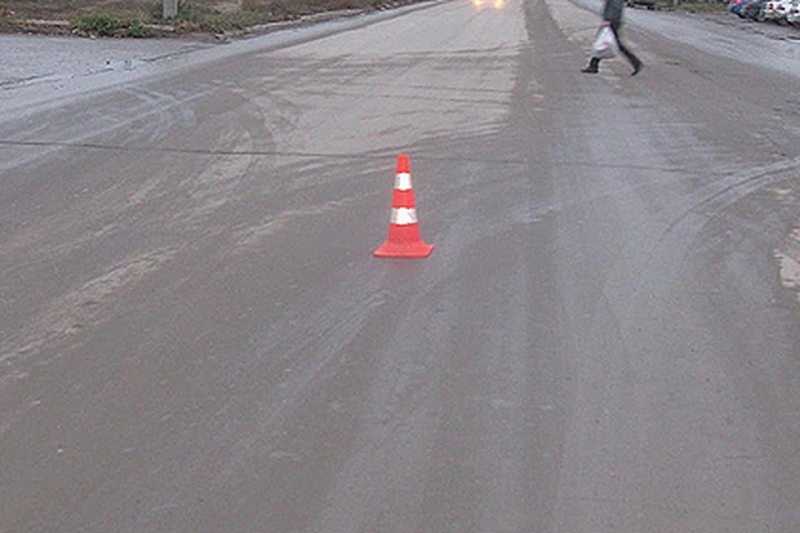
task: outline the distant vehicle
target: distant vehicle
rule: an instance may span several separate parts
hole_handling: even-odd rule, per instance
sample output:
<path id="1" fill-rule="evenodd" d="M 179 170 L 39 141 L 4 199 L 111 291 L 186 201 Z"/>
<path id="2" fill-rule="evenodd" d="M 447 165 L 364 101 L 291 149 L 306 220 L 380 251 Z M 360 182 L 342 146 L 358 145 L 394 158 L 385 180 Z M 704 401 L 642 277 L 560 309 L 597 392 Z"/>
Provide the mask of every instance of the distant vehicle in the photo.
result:
<path id="1" fill-rule="evenodd" d="M 737 15 L 742 18 L 745 18 L 744 10 L 748 4 L 752 3 L 752 0 L 731 0 L 728 6 L 728 11 Z"/>
<path id="2" fill-rule="evenodd" d="M 645 7 L 649 10 L 654 10 L 656 6 L 656 0 L 627 0 L 625 4 L 629 7 L 634 8 L 637 6 Z"/>

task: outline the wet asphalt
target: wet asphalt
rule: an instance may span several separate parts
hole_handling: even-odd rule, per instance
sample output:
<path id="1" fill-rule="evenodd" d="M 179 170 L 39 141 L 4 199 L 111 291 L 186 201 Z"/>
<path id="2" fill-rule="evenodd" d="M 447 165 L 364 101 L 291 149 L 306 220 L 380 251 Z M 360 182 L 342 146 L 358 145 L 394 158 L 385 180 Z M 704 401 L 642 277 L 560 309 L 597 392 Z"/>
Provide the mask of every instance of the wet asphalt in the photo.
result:
<path id="1" fill-rule="evenodd" d="M 580 73 L 597 26 L 599 3 L 579 5 L 562 0 L 508 0 L 504 3 L 444 2 L 269 34 L 222 45 L 173 41 L 96 45 L 76 40 L 69 64 L 0 67 L 0 532 L 339 532 L 755 533 L 800 531 L 800 120 L 800 101 L 793 96 L 800 74 L 800 43 L 793 28 L 748 24 L 733 17 L 627 10 L 624 37 L 646 65 L 636 78 L 622 59 L 603 62 L 597 76 Z M 387 237 L 396 157 L 409 153 L 422 237 L 436 248 L 423 260 L 377 260 L 371 254 Z M 3 36 L 2 44 L 47 48 L 54 42 Z"/>

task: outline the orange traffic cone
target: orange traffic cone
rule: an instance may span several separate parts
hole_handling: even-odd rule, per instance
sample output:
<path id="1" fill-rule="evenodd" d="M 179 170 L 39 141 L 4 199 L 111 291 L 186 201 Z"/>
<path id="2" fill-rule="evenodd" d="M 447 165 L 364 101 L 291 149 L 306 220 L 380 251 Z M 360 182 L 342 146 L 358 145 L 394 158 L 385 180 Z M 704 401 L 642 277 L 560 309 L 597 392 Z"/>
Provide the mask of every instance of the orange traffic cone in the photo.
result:
<path id="1" fill-rule="evenodd" d="M 374 252 L 374 256 L 385 258 L 423 258 L 429 256 L 433 249 L 433 245 L 427 244 L 421 240 L 415 205 L 415 196 L 412 184 L 408 155 L 403 154 L 398 157 L 391 216 L 387 240 Z"/>

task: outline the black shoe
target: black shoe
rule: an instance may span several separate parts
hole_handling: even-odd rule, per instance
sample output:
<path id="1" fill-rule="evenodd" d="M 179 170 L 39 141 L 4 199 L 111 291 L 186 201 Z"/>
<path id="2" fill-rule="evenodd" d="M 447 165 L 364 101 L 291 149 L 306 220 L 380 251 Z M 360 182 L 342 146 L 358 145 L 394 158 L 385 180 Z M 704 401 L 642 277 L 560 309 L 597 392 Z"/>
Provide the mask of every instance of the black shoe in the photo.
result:
<path id="1" fill-rule="evenodd" d="M 599 71 L 598 67 L 588 66 L 581 70 L 582 73 L 597 74 Z"/>
<path id="2" fill-rule="evenodd" d="M 634 76 L 636 75 L 641 71 L 643 67 L 643 63 L 641 61 L 637 61 L 633 66 L 633 71 L 630 76 Z"/>

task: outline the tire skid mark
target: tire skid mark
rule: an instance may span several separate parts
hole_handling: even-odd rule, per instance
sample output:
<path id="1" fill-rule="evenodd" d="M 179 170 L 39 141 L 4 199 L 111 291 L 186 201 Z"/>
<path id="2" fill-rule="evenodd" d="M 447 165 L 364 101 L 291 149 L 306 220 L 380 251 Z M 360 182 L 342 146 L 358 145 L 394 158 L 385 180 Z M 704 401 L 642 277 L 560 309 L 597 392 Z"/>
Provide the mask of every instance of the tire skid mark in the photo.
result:
<path id="1" fill-rule="evenodd" d="M 46 349 L 64 344 L 85 329 L 94 327 L 106 321 L 120 298 L 128 291 L 135 288 L 150 274 L 157 270 L 175 256 L 177 251 L 173 249 L 165 248 L 129 258 L 113 267 L 104 274 L 89 281 L 53 301 L 37 314 L 27 327 L 16 336 L 6 339 L 0 346 L 0 364 L 10 367 L 37 356 Z M 0 377 L 0 388 L 6 378 Z M 7 368 L 0 372 L 8 372 Z"/>
<path id="2" fill-rule="evenodd" d="M 268 217 L 261 223 L 236 230 L 233 235 L 235 244 L 232 253 L 236 254 L 262 247 L 266 239 L 273 236 L 299 218 L 308 217 L 324 216 L 332 212 L 336 212 L 354 206 L 360 205 L 364 199 L 373 194 L 365 194 L 359 196 L 329 201 L 321 205 L 313 205 L 303 209 L 292 209 L 283 211 Z"/>
<path id="3" fill-rule="evenodd" d="M 243 439 L 236 433 L 234 420 L 224 422 L 212 438 L 217 441 L 229 441 L 230 454 L 216 467 L 220 474 L 217 481 L 225 482 L 228 477 L 249 469 L 253 463 L 254 454 L 262 454 L 273 460 L 302 460 L 301 454 L 279 448 L 275 436 L 280 434 L 290 416 L 309 397 L 309 390 L 325 376 L 327 371 L 347 358 L 347 347 L 363 330 L 365 326 L 385 305 L 393 296 L 377 284 L 363 284 L 364 272 L 360 270 L 325 302 L 321 302 L 318 311 L 303 320 L 306 342 L 288 344 L 287 339 L 297 339 L 296 323 L 291 320 L 272 330 L 267 337 L 259 341 L 261 353 L 279 357 L 284 361 L 283 380 L 258 405 L 252 433 Z M 189 460 L 203 461 L 199 455 Z M 240 368 L 236 372 L 247 372 L 248 368 Z M 350 309 L 342 315 L 340 309 Z M 347 304 L 352 300 L 359 304 Z"/>
<path id="4" fill-rule="evenodd" d="M 658 249 L 664 246 L 670 235 L 676 232 L 686 223 L 699 224 L 691 233 L 696 234 L 719 213 L 743 198 L 758 191 L 776 184 L 787 178 L 787 173 L 800 167 L 800 157 L 735 173 L 714 181 L 705 187 L 691 194 L 692 200 L 689 207 L 667 224 L 659 238 L 653 243 L 644 266 L 653 262 L 654 255 Z M 582 204 L 590 203 L 606 196 L 617 196 L 621 193 L 634 191 L 641 188 L 649 188 L 660 183 L 668 183 L 672 178 L 666 177 L 641 183 L 613 186 L 598 190 L 583 198 L 563 201 L 547 201 L 533 206 L 522 204 L 511 211 L 510 218 L 517 224 L 525 225 L 538 222 L 547 217 Z M 494 234 L 508 223 L 503 219 L 493 220 L 485 220 L 475 234 L 470 236 L 470 243 L 489 235 Z M 692 170 L 664 169 L 670 174 L 695 175 Z M 675 202 L 683 206 L 687 198 L 682 197 Z M 475 192 L 472 196 L 481 196 L 483 192 Z M 796 260 L 800 260 L 800 251 Z"/>
<path id="5" fill-rule="evenodd" d="M 0 392 L 11 397 L 19 397 L 24 393 L 16 389 L 28 377 L 31 360 L 46 350 L 54 350 L 54 354 L 50 359 L 33 361 L 38 365 L 46 365 L 62 356 L 58 350 L 63 349 L 84 330 L 95 328 L 109 319 L 118 303 L 125 293 L 135 289 L 143 280 L 173 258 L 178 251 L 171 249 L 160 249 L 130 258 L 116 265 L 107 272 L 76 289 L 53 301 L 42 311 L 30 321 L 30 325 L 17 335 L 3 340 L 0 344 Z M 25 417 L 27 413 L 39 406 L 41 401 L 33 399 L 21 403 L 0 418 L 0 437 L 18 421 Z"/>
<path id="6" fill-rule="evenodd" d="M 236 197 L 234 191 L 249 174 L 248 171 L 253 163 L 253 157 L 216 156 L 204 166 L 198 174 L 185 177 L 177 187 L 174 206 L 175 211 L 168 223 L 178 229 L 197 226 L 207 219 L 218 209 Z M 231 133 L 221 139 L 223 145 L 252 147 L 253 140 L 248 132 L 235 134 Z"/>
<path id="7" fill-rule="evenodd" d="M 19 121 L 19 130 L 10 127 L 6 128 L 6 137 L 2 140 L 7 146 L 28 147 L 36 147 L 38 150 L 21 150 L 16 157 L 6 158 L 0 165 L 0 171 L 7 170 L 26 164 L 61 149 L 84 144 L 93 139 L 108 139 L 114 133 L 122 130 L 135 123 L 142 123 L 143 132 L 153 140 L 162 139 L 169 128 L 194 123 L 194 116 L 187 104 L 206 97 L 216 90 L 216 87 L 199 87 L 192 92 L 180 97 L 153 91 L 127 89 L 123 94 L 131 95 L 137 101 L 127 106 L 122 106 L 117 114 L 88 117 L 76 121 L 68 107 L 63 117 L 49 115 L 46 120 L 38 120 L 36 116 L 29 117 L 23 121 Z M 59 132 L 56 138 L 47 139 L 47 132 L 53 130 Z M 64 128 L 65 122 L 71 125 Z"/>
<path id="8" fill-rule="evenodd" d="M 199 174 L 175 175 L 176 170 L 166 170 L 147 178 L 143 183 L 127 185 L 124 180 L 88 198 L 80 209 L 59 212 L 32 226 L 23 229 L 9 236 L 9 240 L 2 244 L 2 248 L 11 255 L 26 250 L 41 262 L 61 257 L 123 228 L 125 218 L 138 211 L 147 203 L 169 196 L 171 205 L 165 215 L 167 224 L 179 230 L 186 230 L 188 222 L 195 226 L 232 198 L 234 190 L 247 175 L 254 158 L 223 155 L 214 157 L 202 167 Z M 249 133 L 223 138 L 221 142 L 238 146 L 251 146 L 252 139 Z M 181 179 L 175 192 L 170 184 Z M 14 270 L 24 270 L 25 266 L 21 265 Z M 3 275 L 11 274 L 11 270 L 6 270 Z M 74 216 L 76 212 L 82 213 L 79 217 Z"/>
<path id="9" fill-rule="evenodd" d="M 714 219 L 716 215 L 741 199 L 756 192 L 786 179 L 786 173 L 800 168 L 800 157 L 790 159 L 763 166 L 751 168 L 741 172 L 737 172 L 727 177 L 713 182 L 691 195 L 693 199 L 691 206 L 669 224 L 655 244 L 650 254 L 649 264 L 655 251 L 663 246 L 671 235 L 684 231 L 686 225 L 695 225 L 692 231 L 692 235 L 697 235 L 707 223 Z M 679 203 L 684 204 L 688 198 L 682 198 Z"/>

